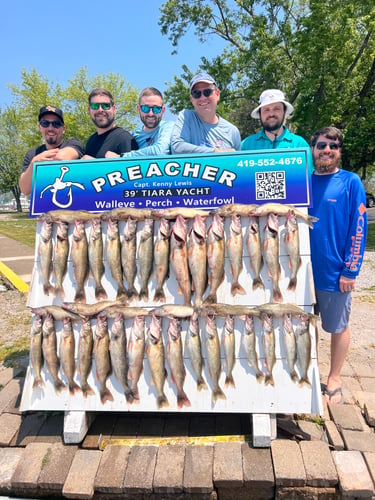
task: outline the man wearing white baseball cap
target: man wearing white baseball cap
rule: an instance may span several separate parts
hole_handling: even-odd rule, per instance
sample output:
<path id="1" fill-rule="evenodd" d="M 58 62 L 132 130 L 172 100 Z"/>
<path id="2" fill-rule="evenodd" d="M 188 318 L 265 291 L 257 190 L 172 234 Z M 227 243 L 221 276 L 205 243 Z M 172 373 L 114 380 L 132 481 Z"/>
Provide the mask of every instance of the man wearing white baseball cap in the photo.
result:
<path id="1" fill-rule="evenodd" d="M 226 152 L 240 150 L 241 144 L 241 140 L 239 130 L 232 124 L 217 114 L 216 110 L 220 97 L 220 91 L 213 77 L 206 73 L 199 73 L 193 77 L 190 83 L 190 98 L 195 110 L 186 109 L 182 110 L 179 114 L 173 129 L 171 141 L 172 152 L 176 154 L 204 153 L 217 152 Z"/>
<path id="2" fill-rule="evenodd" d="M 307 141 L 300 136 L 292 133 L 285 125 L 286 118 L 292 114 L 294 109 L 292 105 L 286 100 L 283 91 L 276 89 L 270 89 L 263 91 L 259 99 L 259 105 L 251 112 L 251 118 L 260 119 L 263 128 L 257 133 L 249 136 L 242 141 L 241 146 L 241 150 L 257 150 L 264 149 L 309 147 Z"/>

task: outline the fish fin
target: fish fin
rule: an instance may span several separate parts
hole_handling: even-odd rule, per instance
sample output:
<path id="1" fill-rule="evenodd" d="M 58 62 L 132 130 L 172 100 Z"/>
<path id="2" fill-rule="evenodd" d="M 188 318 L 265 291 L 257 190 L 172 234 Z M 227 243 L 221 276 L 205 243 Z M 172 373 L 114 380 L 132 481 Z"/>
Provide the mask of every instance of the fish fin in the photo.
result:
<path id="1" fill-rule="evenodd" d="M 157 404 L 159 409 L 165 407 L 169 407 L 169 403 L 167 398 L 164 393 L 160 396 L 158 396 L 157 400 Z"/>
<path id="2" fill-rule="evenodd" d="M 86 296 L 84 288 L 80 289 L 82 290 L 77 289 L 74 299 L 74 302 L 77 303 L 86 303 Z"/>
<path id="3" fill-rule="evenodd" d="M 256 373 L 256 379 L 258 383 L 263 383 L 264 379 L 265 378 L 263 373 L 259 371 L 259 372 Z"/>
<path id="4" fill-rule="evenodd" d="M 294 278 L 290 278 L 289 284 L 288 285 L 287 290 L 291 291 L 295 291 L 296 289 L 297 282 L 297 278 L 295 276 Z"/>
<path id="5" fill-rule="evenodd" d="M 69 382 L 69 393 L 72 395 L 74 395 L 76 391 L 81 392 L 81 389 L 78 384 L 73 381 Z"/>
<path id="6" fill-rule="evenodd" d="M 139 296 L 138 292 L 134 286 L 133 286 L 127 290 L 127 296 L 130 301 L 139 297 Z"/>
<path id="7" fill-rule="evenodd" d="M 302 386 L 312 387 L 311 383 L 308 378 L 307 376 L 305 377 L 301 377 L 299 381 L 299 385 Z"/>
<path id="8" fill-rule="evenodd" d="M 128 387 L 126 388 L 128 389 L 124 388 L 124 392 L 126 400 L 128 403 L 132 404 L 134 400 L 134 395 L 132 390 Z"/>
<path id="9" fill-rule="evenodd" d="M 120 300 L 125 299 L 123 300 L 127 299 L 127 292 L 124 287 L 118 287 L 116 298 L 116 300 Z"/>
<path id="10" fill-rule="evenodd" d="M 40 377 L 35 377 L 32 387 L 32 389 L 35 389 L 37 387 L 44 387 L 45 384 L 44 383 L 43 379 Z"/>
<path id="11" fill-rule="evenodd" d="M 212 395 L 212 400 L 214 403 L 218 400 L 216 399 L 226 399 L 226 397 L 224 393 L 220 387 L 216 388 L 218 389 L 213 390 Z"/>
<path id="12" fill-rule="evenodd" d="M 154 302 L 166 302 L 166 297 L 163 288 L 158 288 L 160 289 L 156 289 L 154 295 Z"/>
<path id="13" fill-rule="evenodd" d="M 246 291 L 245 290 L 239 282 L 234 282 L 236 283 L 232 283 L 231 288 L 231 295 L 234 296 L 237 294 L 244 295 L 246 295 Z"/>
<path id="14" fill-rule="evenodd" d="M 183 406 L 190 407 L 191 405 L 191 403 L 189 399 L 184 391 L 182 391 L 182 393 L 177 395 L 177 406 L 178 408 L 182 408 Z"/>
<path id="15" fill-rule="evenodd" d="M 89 384 L 86 383 L 81 386 L 82 393 L 84 398 L 87 398 L 88 395 L 94 395 L 95 393 L 94 391 Z"/>
<path id="16" fill-rule="evenodd" d="M 296 383 L 297 382 L 299 381 L 299 378 L 296 372 L 294 371 L 296 370 L 294 370 L 290 372 L 290 376 L 292 381 Z"/>
<path id="17" fill-rule="evenodd" d="M 235 383 L 232 374 L 228 374 L 225 379 L 224 386 L 227 387 L 231 387 L 235 388 Z"/>
<path id="18" fill-rule="evenodd" d="M 200 391 L 203 389 L 207 390 L 206 389 L 208 388 L 206 383 L 202 376 L 197 379 L 197 390 Z"/>
<path id="19" fill-rule="evenodd" d="M 279 303 L 283 302 L 283 297 L 279 288 L 279 287 L 273 289 L 273 302 L 277 302 Z"/>
<path id="20" fill-rule="evenodd" d="M 107 401 L 114 401 L 113 395 L 112 394 L 108 388 L 104 388 L 106 389 L 100 391 L 100 399 L 102 404 L 103 404 Z"/>
<path id="21" fill-rule="evenodd" d="M 265 385 L 270 385 L 274 386 L 274 382 L 273 375 L 271 374 L 267 374 L 265 377 Z"/>
<path id="22" fill-rule="evenodd" d="M 204 301 L 203 304 L 204 305 L 217 303 L 217 298 L 216 293 L 212 294 L 209 294 Z"/>
<path id="23" fill-rule="evenodd" d="M 319 218 L 309 215 L 308 214 L 307 219 L 309 227 L 313 229 L 314 225 L 313 224 L 319 220 Z"/>
<path id="24" fill-rule="evenodd" d="M 43 289 L 44 295 L 49 296 L 49 294 L 50 292 L 54 294 L 54 286 L 49 283 L 47 284 L 43 284 Z"/>
<path id="25" fill-rule="evenodd" d="M 108 297 L 107 293 L 102 285 L 100 285 L 95 288 L 95 298 L 98 300 L 105 299 L 109 298 Z"/>
<path id="26" fill-rule="evenodd" d="M 259 276 L 255 278 L 254 278 L 252 286 L 253 291 L 254 291 L 259 288 L 263 289 L 265 288 L 264 285 L 262 278 Z"/>
<path id="27" fill-rule="evenodd" d="M 59 394 L 61 391 L 66 389 L 66 387 L 64 383 L 58 378 L 54 381 L 54 387 L 57 394 Z"/>
<path id="28" fill-rule="evenodd" d="M 142 288 L 139 293 L 139 300 L 145 299 L 147 302 L 148 298 L 148 287 L 144 288 Z"/>

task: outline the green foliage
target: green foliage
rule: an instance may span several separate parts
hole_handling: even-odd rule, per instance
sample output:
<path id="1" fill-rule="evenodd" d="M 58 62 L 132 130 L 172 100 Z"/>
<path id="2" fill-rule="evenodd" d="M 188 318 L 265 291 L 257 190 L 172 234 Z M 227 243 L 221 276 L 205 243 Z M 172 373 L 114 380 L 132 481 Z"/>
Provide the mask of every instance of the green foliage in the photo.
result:
<path id="1" fill-rule="evenodd" d="M 88 70 L 84 67 L 73 76 L 66 88 L 38 74 L 36 69 L 21 71 L 21 85 L 10 85 L 14 98 L 14 103 L 0 113 L 0 192 L 12 191 L 17 203 L 18 211 L 22 211 L 20 200 L 21 193 L 18 184 L 24 157 L 27 150 L 42 143 L 42 139 L 38 126 L 38 112 L 41 107 L 49 104 L 61 108 L 64 112 L 64 119 L 66 127 L 65 138 L 75 137 L 85 144 L 89 136 L 96 131 L 88 112 L 88 95 L 93 88 L 103 87 L 109 90 L 114 97 L 117 112 L 116 117 L 116 124 L 132 131 L 137 121 L 138 114 L 136 108 L 139 90 L 127 82 L 123 76 L 112 73 L 90 77 L 86 74 Z"/>
<path id="2" fill-rule="evenodd" d="M 359 3 L 352 0 L 335 1 L 305 0 L 196 0 L 167 0 L 161 5 L 159 23 L 162 33 L 168 36 L 176 51 L 180 39 L 192 29 L 202 42 L 217 35 L 226 42 L 225 50 L 212 61 L 203 59 L 199 69 L 208 70 L 217 80 L 222 93 L 220 113 L 232 121 L 239 127 L 242 137 L 252 134 L 260 124 L 249 116 L 256 105 L 261 92 L 267 88 L 278 88 L 284 91 L 296 110 L 289 128 L 309 140 L 313 131 L 328 124 L 341 128 L 345 136 L 345 146 L 343 152 L 343 163 L 348 170 L 358 171 L 363 180 L 375 172 L 375 149 L 374 145 L 375 127 L 374 85 L 375 79 L 375 11 L 372 0 L 365 0 Z M 184 67 L 180 78 L 176 78 L 166 94 L 168 104 L 176 113 L 188 97 L 187 81 L 197 71 Z"/>

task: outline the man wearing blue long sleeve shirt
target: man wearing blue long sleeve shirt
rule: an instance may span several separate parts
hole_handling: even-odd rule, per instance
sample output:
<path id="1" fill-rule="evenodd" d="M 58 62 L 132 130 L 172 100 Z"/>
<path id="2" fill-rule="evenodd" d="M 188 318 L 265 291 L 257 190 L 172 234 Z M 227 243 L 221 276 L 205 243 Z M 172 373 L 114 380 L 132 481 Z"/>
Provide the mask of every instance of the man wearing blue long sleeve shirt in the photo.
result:
<path id="1" fill-rule="evenodd" d="M 220 91 L 213 77 L 206 73 L 199 73 L 192 78 L 190 82 L 190 98 L 195 110 L 186 109 L 182 110 L 179 114 L 172 133 L 172 153 L 177 154 L 195 154 L 220 152 L 228 152 L 240 150 L 241 142 L 239 130 L 232 124 L 218 115 L 216 111 L 218 103 L 220 99 Z"/>
<path id="2" fill-rule="evenodd" d="M 323 392 L 330 404 L 340 404 L 343 400 L 340 374 L 349 347 L 350 339 L 349 320 L 351 304 L 351 293 L 355 286 L 355 280 L 360 271 L 364 256 L 367 229 L 366 196 L 361 180 L 356 174 L 339 168 L 343 138 L 341 131 L 334 127 L 326 127 L 314 133 L 311 140 L 311 149 L 314 165 L 314 172 L 312 176 L 312 192 L 313 206 L 308 212 L 319 219 L 310 232 L 311 256 L 318 309 L 321 316 L 323 329 L 331 334 L 331 364 L 326 387 Z"/>
<path id="3" fill-rule="evenodd" d="M 174 121 L 166 121 L 162 120 L 165 110 L 162 93 L 157 89 L 153 87 L 147 87 L 140 92 L 139 101 L 137 108 L 142 124 L 134 130 L 132 134 L 138 145 L 139 149 L 126 152 L 120 155 L 110 151 L 106 152 L 106 158 L 119 157 L 131 158 L 134 157 L 163 155 L 170 154 L 171 141 L 171 137 Z"/>

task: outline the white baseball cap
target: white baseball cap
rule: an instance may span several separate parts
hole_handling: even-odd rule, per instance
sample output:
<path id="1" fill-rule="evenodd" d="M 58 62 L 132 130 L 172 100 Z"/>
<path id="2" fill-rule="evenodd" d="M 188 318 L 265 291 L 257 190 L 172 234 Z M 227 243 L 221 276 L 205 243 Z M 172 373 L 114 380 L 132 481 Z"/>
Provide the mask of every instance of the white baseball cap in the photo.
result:
<path id="1" fill-rule="evenodd" d="M 207 84 L 212 84 L 216 85 L 216 82 L 212 76 L 207 73 L 198 73 L 191 79 L 190 84 L 190 90 L 192 90 L 195 85 L 200 82 L 209 83 Z"/>
<path id="2" fill-rule="evenodd" d="M 286 117 L 292 114 L 294 110 L 293 106 L 288 102 L 286 101 L 284 93 L 280 90 L 276 89 L 268 89 L 263 91 L 259 99 L 259 104 L 251 113 L 251 118 L 260 118 L 260 108 L 267 105 L 277 102 L 282 102 L 286 107 L 285 115 Z"/>

